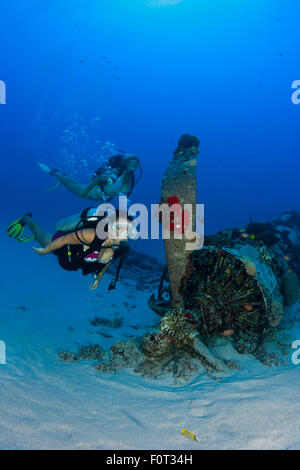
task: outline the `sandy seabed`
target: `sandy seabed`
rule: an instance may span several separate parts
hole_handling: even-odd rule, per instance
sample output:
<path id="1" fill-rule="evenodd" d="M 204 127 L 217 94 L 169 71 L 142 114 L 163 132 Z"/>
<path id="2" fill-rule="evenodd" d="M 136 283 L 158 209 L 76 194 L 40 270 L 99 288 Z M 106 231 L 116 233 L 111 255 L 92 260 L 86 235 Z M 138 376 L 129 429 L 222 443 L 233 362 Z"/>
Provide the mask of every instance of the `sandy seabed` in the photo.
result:
<path id="1" fill-rule="evenodd" d="M 0 449 L 202 449 L 300 449 L 300 367 L 292 364 L 291 357 L 287 357 L 288 365 L 277 367 L 265 367 L 251 357 L 238 355 L 229 345 L 224 347 L 223 353 L 239 362 L 242 370 L 234 370 L 214 381 L 202 373 L 189 382 L 175 386 L 170 378 L 150 380 L 127 370 L 114 374 L 101 374 L 94 369 L 91 362 L 64 363 L 57 357 L 60 350 L 76 350 L 81 344 L 98 343 L 107 350 L 115 340 L 126 339 L 131 335 L 141 335 L 160 319 L 147 306 L 148 292 L 136 291 L 134 282 L 121 280 L 116 291 L 106 291 L 111 276 L 106 277 L 96 293 L 88 289 L 90 278 L 60 270 L 54 256 L 40 257 L 34 254 L 29 245 L 23 246 L 1 236 L 3 266 L 1 279 L 0 338 L 7 345 L 7 365 L 0 365 Z M 119 329 L 103 328 L 103 332 L 114 337 L 108 338 L 99 335 L 89 321 L 94 316 L 110 318 L 124 317 L 123 325 Z M 186 441 L 180 432 L 183 427 L 193 431 L 202 443 Z M 292 341 L 300 338 L 300 324 L 289 332 Z"/>

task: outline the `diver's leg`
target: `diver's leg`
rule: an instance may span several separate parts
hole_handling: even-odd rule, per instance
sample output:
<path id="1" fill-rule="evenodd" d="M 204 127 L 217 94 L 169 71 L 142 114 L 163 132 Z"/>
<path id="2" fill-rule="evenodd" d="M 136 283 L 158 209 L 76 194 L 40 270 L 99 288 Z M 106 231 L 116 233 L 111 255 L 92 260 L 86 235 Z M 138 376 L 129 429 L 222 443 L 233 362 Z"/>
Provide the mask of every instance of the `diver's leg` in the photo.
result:
<path id="1" fill-rule="evenodd" d="M 71 192 L 80 197 L 84 197 L 84 193 L 87 186 L 79 183 L 75 180 L 72 178 L 57 171 L 56 170 L 54 174 L 53 174 L 58 180 L 61 183 Z"/>
<path id="2" fill-rule="evenodd" d="M 43 172 L 50 175 L 54 177 L 71 192 L 80 197 L 84 197 L 87 187 L 87 185 L 83 185 L 77 182 L 77 181 L 63 173 L 62 173 L 57 169 L 52 169 L 47 165 L 43 163 L 40 162 L 38 163 Z M 51 188 L 51 190 L 53 189 L 55 188 Z"/>
<path id="3" fill-rule="evenodd" d="M 64 219 L 56 223 L 56 231 L 59 232 L 70 232 L 75 231 L 77 224 L 80 222 L 81 218 L 81 214 L 79 213 Z"/>
<path id="4" fill-rule="evenodd" d="M 42 247 L 45 247 L 51 243 L 52 238 L 51 234 L 44 231 L 42 229 L 39 224 L 35 221 L 30 217 L 30 216 L 26 215 L 23 218 L 24 222 L 25 222 L 29 229 L 33 234 L 38 242 Z"/>

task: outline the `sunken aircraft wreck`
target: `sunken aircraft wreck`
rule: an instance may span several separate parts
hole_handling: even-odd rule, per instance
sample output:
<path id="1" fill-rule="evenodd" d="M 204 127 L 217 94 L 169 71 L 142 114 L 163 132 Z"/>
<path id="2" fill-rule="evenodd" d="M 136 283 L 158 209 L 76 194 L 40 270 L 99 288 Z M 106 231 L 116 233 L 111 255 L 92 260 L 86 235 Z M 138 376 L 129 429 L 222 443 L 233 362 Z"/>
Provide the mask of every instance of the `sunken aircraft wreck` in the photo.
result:
<path id="1" fill-rule="evenodd" d="M 284 319 L 285 308 L 297 302 L 299 297 L 300 253 L 300 215 L 295 212 L 285 212 L 277 220 L 266 223 L 256 223 L 250 217 L 247 226 L 230 228 L 206 237 L 202 249 L 185 249 L 191 240 L 184 231 L 184 216 L 182 220 L 181 238 L 174 236 L 175 228 L 174 218 L 169 221 L 171 237 L 164 240 L 166 259 L 166 267 L 162 274 L 157 293 L 151 295 L 148 303 L 151 309 L 162 317 L 158 325 L 141 337 L 137 337 L 127 342 L 119 341 L 111 347 L 109 355 L 95 366 L 100 372 L 114 372 L 127 367 L 133 368 L 135 372 L 150 377 L 157 377 L 163 374 L 171 374 L 176 378 L 196 374 L 200 368 L 208 373 L 225 373 L 233 365 L 215 354 L 214 344 L 221 338 L 230 342 L 239 353 L 251 354 L 258 358 L 263 357 L 262 352 L 265 339 L 271 337 Z M 185 203 L 195 207 L 197 202 L 196 179 L 196 168 L 200 142 L 196 137 L 184 134 L 180 140 L 162 180 L 161 204 L 178 205 L 183 210 Z M 192 213 L 192 227 L 195 231 L 196 215 Z"/>

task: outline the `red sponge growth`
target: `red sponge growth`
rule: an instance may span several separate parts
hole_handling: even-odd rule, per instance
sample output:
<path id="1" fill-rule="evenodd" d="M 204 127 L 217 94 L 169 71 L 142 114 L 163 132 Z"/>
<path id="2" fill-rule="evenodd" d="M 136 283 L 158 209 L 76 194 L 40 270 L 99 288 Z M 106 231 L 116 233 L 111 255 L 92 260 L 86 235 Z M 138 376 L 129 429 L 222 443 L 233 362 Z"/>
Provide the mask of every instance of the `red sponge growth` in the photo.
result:
<path id="1" fill-rule="evenodd" d="M 180 202 L 177 196 L 171 196 L 167 198 L 167 202 L 169 205 L 170 206 L 174 205 L 175 204 L 179 204 Z"/>
<path id="2" fill-rule="evenodd" d="M 174 230 L 182 234 L 184 234 L 186 227 L 189 225 L 190 221 L 190 214 L 186 211 L 181 211 L 181 208 L 177 207 L 175 211 L 170 214 L 170 232 L 174 232 Z M 167 202 L 170 207 L 176 204 L 180 204 L 180 202 L 177 196 L 171 196 L 167 198 Z"/>

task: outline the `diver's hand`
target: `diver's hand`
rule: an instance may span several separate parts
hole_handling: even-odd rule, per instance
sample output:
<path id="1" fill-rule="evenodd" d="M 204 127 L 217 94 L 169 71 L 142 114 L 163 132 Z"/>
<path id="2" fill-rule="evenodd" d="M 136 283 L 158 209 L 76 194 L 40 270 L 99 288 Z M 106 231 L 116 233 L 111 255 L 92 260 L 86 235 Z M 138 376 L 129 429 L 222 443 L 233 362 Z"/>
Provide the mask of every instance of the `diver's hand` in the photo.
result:
<path id="1" fill-rule="evenodd" d="M 95 281 L 91 283 L 89 287 L 91 291 L 92 290 L 96 290 L 98 288 L 100 280 L 98 281 L 99 280 L 95 280 Z"/>
<path id="2" fill-rule="evenodd" d="M 111 261 L 112 260 L 108 261 L 102 270 L 94 280 L 94 282 L 90 284 L 90 290 L 94 290 L 98 288 L 100 282 L 104 274 L 110 265 L 111 263 Z"/>
<path id="3" fill-rule="evenodd" d="M 33 247 L 33 250 L 38 254 L 42 255 L 46 255 L 47 253 L 46 249 L 44 248 L 39 248 Z"/>

